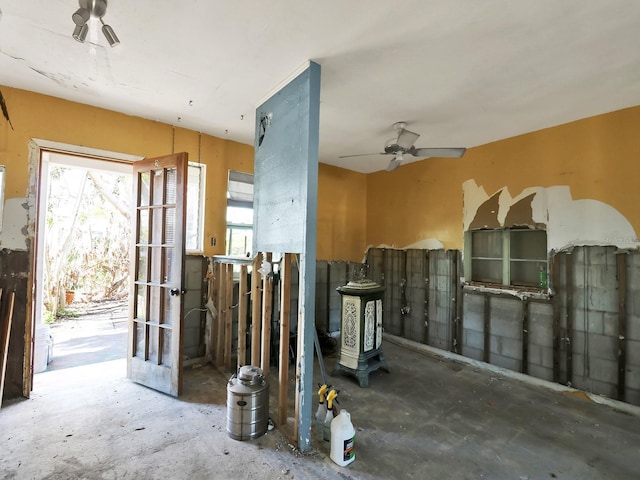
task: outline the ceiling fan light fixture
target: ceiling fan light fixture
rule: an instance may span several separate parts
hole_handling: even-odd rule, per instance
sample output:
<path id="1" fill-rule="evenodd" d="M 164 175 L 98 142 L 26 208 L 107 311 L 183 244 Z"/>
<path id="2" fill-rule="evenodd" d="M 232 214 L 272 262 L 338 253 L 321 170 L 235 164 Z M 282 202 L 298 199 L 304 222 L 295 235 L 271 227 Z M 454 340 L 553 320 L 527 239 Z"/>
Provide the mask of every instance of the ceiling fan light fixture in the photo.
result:
<path id="1" fill-rule="evenodd" d="M 82 7 L 81 6 L 72 16 L 73 21 L 76 25 L 81 27 L 87 23 L 90 17 L 91 13 L 89 9 Z"/>
<path id="2" fill-rule="evenodd" d="M 118 38 L 113 29 L 110 25 L 106 24 L 105 25 L 103 21 L 102 31 L 110 46 L 114 47 L 120 44 L 119 38 Z"/>
<path id="3" fill-rule="evenodd" d="M 85 40 L 88 32 L 88 25 L 84 24 L 85 25 L 76 25 L 76 27 L 75 27 L 72 35 L 74 39 L 83 44 Z"/>
<path id="4" fill-rule="evenodd" d="M 89 26 L 89 21 L 93 18 L 99 19 L 102 24 L 102 31 L 110 46 L 114 47 L 120 44 L 120 40 L 111 26 L 104 24 L 103 17 L 106 13 L 107 5 L 107 0 L 78 0 L 79 7 L 72 16 L 72 18 L 76 26 L 72 35 L 74 39 L 82 43 L 85 39 L 87 35 Z"/>

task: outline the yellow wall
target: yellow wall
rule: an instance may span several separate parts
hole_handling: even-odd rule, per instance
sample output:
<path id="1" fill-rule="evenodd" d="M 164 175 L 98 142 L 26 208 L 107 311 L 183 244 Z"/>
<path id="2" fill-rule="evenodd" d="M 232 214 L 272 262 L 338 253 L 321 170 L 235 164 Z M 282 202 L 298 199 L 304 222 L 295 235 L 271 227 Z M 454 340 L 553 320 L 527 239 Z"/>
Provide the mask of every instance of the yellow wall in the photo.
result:
<path id="1" fill-rule="evenodd" d="M 223 254 L 225 250 L 227 171 L 231 169 L 249 173 L 253 173 L 253 147 L 188 130 L 161 123 L 17 89 L 0 86 L 15 130 L 0 116 L 0 165 L 6 165 L 6 199 L 27 197 L 29 181 L 29 141 L 33 138 L 146 157 L 160 156 L 173 152 L 187 151 L 191 161 L 199 161 L 207 165 L 204 239 L 205 255 Z M 318 246 L 318 258 L 332 260 L 362 260 L 365 245 L 365 208 L 366 176 L 338 168 L 321 165 L 319 169 Z M 216 247 L 210 247 L 210 237 L 216 237 Z"/>
<path id="2" fill-rule="evenodd" d="M 362 261 L 365 253 L 366 217 L 366 175 L 336 167 L 321 164 L 319 169 L 318 190 L 318 211 L 317 258 L 323 260 L 337 260 Z"/>
<path id="3" fill-rule="evenodd" d="M 594 199 L 605 203 L 618 210 L 630 223 L 638 234 L 640 230 L 640 190 L 638 184 L 640 175 L 640 107 L 634 107 L 585 119 L 469 149 L 463 159 L 429 159 L 405 165 L 391 173 L 379 172 L 367 176 L 367 243 L 375 245 L 386 244 L 402 247 L 424 239 L 433 238 L 440 240 L 446 248 L 462 248 L 463 240 L 463 182 L 472 179 L 490 195 L 506 186 L 513 197 L 529 187 L 569 186 L 573 199 Z"/>

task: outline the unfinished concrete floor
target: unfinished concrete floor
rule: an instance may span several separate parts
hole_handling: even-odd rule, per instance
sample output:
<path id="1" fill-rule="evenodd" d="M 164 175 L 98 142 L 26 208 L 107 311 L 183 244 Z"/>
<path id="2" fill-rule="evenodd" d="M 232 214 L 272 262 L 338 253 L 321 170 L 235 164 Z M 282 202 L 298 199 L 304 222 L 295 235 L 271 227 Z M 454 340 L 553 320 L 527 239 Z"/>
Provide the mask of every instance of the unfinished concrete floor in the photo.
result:
<path id="1" fill-rule="evenodd" d="M 353 378 L 341 374 L 330 379 L 340 391 L 340 405 L 350 412 L 356 429 L 356 461 L 344 469 L 333 464 L 324 445 L 317 446 L 309 454 L 301 455 L 277 428 L 255 441 L 237 442 L 226 436 L 226 376 L 208 366 L 186 369 L 184 396 L 177 400 L 125 380 L 125 360 L 48 372 L 38 375 L 31 399 L 4 405 L 0 413 L 0 477 L 24 479 L 162 479 L 327 479 L 331 478 L 356 479 L 636 479 L 640 478 L 640 417 L 635 408 L 621 410 L 591 402 L 583 396 L 558 392 L 517 380 L 493 371 L 428 354 L 420 354 L 385 340 L 383 348 L 391 373 L 380 371 L 371 374 L 369 389 L 361 389 Z M 271 407 L 277 405 L 276 386 L 272 383 Z M 327 358 L 327 368 L 331 371 L 336 358 Z"/>

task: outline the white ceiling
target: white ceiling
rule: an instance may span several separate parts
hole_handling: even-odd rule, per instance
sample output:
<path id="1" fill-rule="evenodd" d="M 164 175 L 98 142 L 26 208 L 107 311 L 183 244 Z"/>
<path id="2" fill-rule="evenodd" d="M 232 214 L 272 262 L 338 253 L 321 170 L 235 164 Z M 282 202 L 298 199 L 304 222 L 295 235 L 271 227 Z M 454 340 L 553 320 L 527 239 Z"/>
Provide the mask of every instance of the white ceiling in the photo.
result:
<path id="1" fill-rule="evenodd" d="M 393 136 L 393 122 L 409 121 L 409 129 L 421 134 L 416 147 L 474 146 L 594 115 L 640 104 L 640 1 L 636 0 L 365 0 L 224 0 L 109 0 L 105 20 L 121 39 L 121 45 L 110 49 L 94 18 L 85 44 L 77 43 L 71 36 L 74 25 L 70 16 L 78 7 L 78 0 L 0 0 L 0 83 L 151 119 L 253 145 L 255 107 L 310 59 L 322 66 L 320 141 L 320 161 L 367 173 L 387 168 L 389 157 L 374 156 L 340 160 L 339 155 L 382 151 L 385 141 Z"/>

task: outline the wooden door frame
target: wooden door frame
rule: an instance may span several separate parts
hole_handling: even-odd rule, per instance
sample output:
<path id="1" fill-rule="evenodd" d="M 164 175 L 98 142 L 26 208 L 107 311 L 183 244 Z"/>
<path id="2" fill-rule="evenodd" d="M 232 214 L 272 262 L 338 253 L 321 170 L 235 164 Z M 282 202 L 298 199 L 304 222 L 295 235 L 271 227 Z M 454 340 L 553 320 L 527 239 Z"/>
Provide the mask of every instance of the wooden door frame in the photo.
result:
<path id="1" fill-rule="evenodd" d="M 29 186 L 27 194 L 27 228 L 28 232 L 25 236 L 27 242 L 30 260 L 30 265 L 27 283 L 27 300 L 23 370 L 23 396 L 28 399 L 33 388 L 33 365 L 35 329 L 38 320 L 36 316 L 40 313 L 36 303 L 39 295 L 33 294 L 40 288 L 37 275 L 40 271 L 42 261 L 39 257 L 42 247 L 40 243 L 41 239 L 38 233 L 39 229 L 39 218 L 40 202 L 42 198 L 42 157 L 45 152 L 55 152 L 68 155 L 99 160 L 131 164 L 144 158 L 140 156 L 51 141 L 42 139 L 32 138 L 29 143 Z"/>

